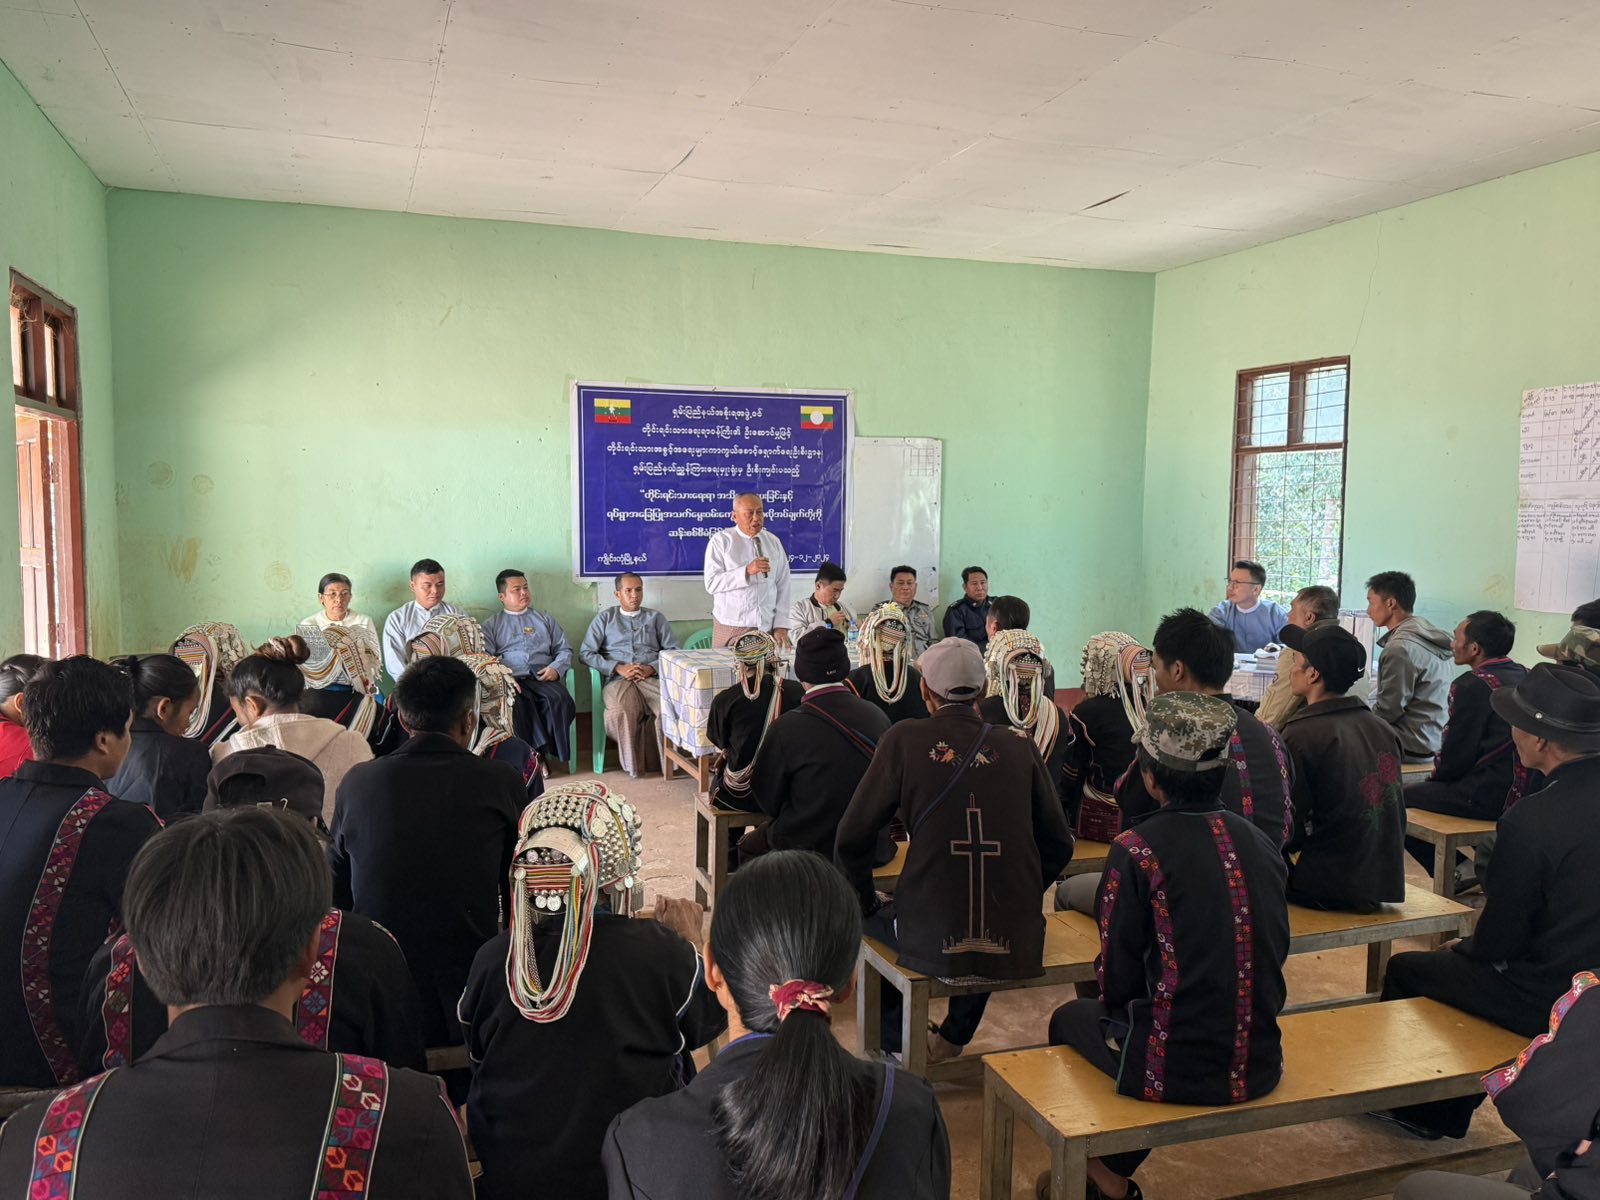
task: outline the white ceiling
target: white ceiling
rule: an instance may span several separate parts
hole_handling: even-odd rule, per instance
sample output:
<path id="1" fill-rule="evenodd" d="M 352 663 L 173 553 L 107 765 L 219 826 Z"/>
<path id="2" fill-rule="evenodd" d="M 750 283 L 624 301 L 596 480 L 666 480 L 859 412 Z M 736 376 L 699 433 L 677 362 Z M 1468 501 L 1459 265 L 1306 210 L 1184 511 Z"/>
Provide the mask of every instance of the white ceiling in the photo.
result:
<path id="1" fill-rule="evenodd" d="M 1593 0 L 724 0 L 0 0 L 0 56 L 98 176 L 111 186 L 605 228 L 692 237 L 1139 270 L 1176 266 L 1600 148 L 1600 4 Z"/>

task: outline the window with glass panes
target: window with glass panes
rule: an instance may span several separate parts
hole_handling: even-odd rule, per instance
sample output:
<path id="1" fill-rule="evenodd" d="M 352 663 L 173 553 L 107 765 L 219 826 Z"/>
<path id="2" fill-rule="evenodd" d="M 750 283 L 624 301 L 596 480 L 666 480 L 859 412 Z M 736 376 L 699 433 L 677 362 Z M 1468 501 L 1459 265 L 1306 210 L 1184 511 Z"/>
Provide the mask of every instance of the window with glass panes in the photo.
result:
<path id="1" fill-rule="evenodd" d="M 1268 572 L 1264 597 L 1286 605 L 1300 588 L 1316 584 L 1339 587 L 1342 563 L 1342 532 L 1349 375 L 1348 357 L 1295 363 L 1240 372 L 1238 376 L 1231 520 L 1231 560 L 1248 559 L 1260 562 Z"/>

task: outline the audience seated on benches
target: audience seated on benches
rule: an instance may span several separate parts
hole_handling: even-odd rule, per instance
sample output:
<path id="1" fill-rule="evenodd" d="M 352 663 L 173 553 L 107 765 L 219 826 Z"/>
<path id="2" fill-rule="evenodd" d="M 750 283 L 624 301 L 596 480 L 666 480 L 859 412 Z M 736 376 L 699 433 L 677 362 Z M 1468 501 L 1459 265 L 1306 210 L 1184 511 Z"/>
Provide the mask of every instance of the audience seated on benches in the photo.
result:
<path id="1" fill-rule="evenodd" d="M 1600 1108 L 1600 978 L 1588 970 L 1573 978 L 1571 988 L 1552 1007 L 1548 1032 L 1535 1038 L 1514 1063 L 1490 1073 L 1482 1081 L 1503 1122 L 1523 1141 L 1529 1156 L 1504 1183 L 1429 1170 L 1406 1179 L 1394 1192 L 1394 1200 L 1525 1200 L 1532 1192 L 1552 1200 L 1595 1196 L 1593 1140 Z"/>
<path id="2" fill-rule="evenodd" d="M 270 639 L 232 669 L 227 682 L 228 697 L 239 722 L 240 731 L 211 747 L 212 762 L 220 762 L 236 751 L 270 745 L 288 750 L 314 762 L 326 781 L 321 819 L 331 827 L 337 790 L 350 768 L 371 761 L 374 755 L 366 737 L 331 720 L 303 713 L 299 708 L 306 684 L 300 666 L 310 655 L 303 639 L 295 635 Z"/>
<path id="3" fill-rule="evenodd" d="M 892 723 L 908 719 L 923 719 L 929 715 L 922 702 L 919 687 L 921 676 L 912 662 L 910 623 L 897 603 L 889 601 L 875 607 L 860 624 L 858 635 L 861 664 L 848 675 L 848 682 L 859 696 L 880 708 Z"/>
<path id="4" fill-rule="evenodd" d="M 0 1138 L 0 1188 L 5 1194 L 121 1200 L 195 1195 L 196 1180 L 211 1180 L 205 1191 L 246 1200 L 358 1192 L 375 1200 L 471 1200 L 472 1187 L 460 1132 L 437 1079 L 367 1058 L 317 1049 L 296 1032 L 293 1015 L 318 959 L 332 892 L 322 847 L 304 819 L 254 806 L 190 816 L 153 836 L 133 862 L 123 900 L 127 929 L 149 986 L 173 1014 L 172 1025 L 137 1062 L 93 1077 L 12 1117 Z M 35 1152 L 49 1142 L 59 1149 L 54 1155 Z"/>
<path id="5" fill-rule="evenodd" d="M 146 805 L 164 822 L 202 809 L 211 759 L 203 745 L 186 735 L 200 701 L 200 682 L 186 664 L 168 653 L 141 656 L 132 655 L 111 659 L 111 665 L 126 672 L 132 685 L 135 715 L 130 731 L 130 749 L 117 773 L 107 781 L 107 788 L 118 798 Z"/>
<path id="6" fill-rule="evenodd" d="M 945 1200 L 950 1194 L 950 1152 L 940 1108 L 927 1081 L 887 1064 L 860 1061 L 841 1048 L 829 1028 L 831 1009 L 849 998 L 862 930 L 856 899 L 835 869 L 817 855 L 781 851 L 762 857 L 740 871 L 718 899 L 704 956 L 706 978 L 727 1015 L 730 1042 L 705 1071 L 678 1092 L 642 1101 L 619 1116 L 605 1139 L 604 1166 L 611 1200 L 731 1200 L 755 1194 L 770 1200 L 812 1200 L 853 1196 L 855 1200 Z"/>
<path id="7" fill-rule="evenodd" d="M 1044 936 L 1042 896 L 1071 858 L 1073 840 L 1056 791 L 1030 738 L 1021 731 L 984 722 L 975 708 L 986 682 L 982 657 L 971 641 L 946 638 L 921 655 L 922 693 L 930 719 L 902 722 L 887 731 L 839 826 L 836 859 L 859 896 L 868 934 L 898 951 L 902 965 L 937 977 L 1030 978 L 1041 973 Z M 891 903 L 879 904 L 871 871 L 882 833 L 898 814 L 911 832 L 906 864 Z M 952 998 L 948 1016 L 928 1048 L 931 1061 L 952 1057 L 973 1038 L 987 1003 L 987 993 Z M 899 1050 L 899 994 L 883 990 L 883 1037 L 887 1049 Z"/>
<path id="8" fill-rule="evenodd" d="M 149 807 L 120 801 L 105 790 L 103 780 L 115 775 L 128 750 L 134 691 L 125 672 L 82 655 L 40 667 L 24 690 L 23 715 L 36 759 L 22 763 L 0 787 L 0 959 L 10 966 L 0 973 L 0 1084 L 43 1088 L 75 1081 L 80 997 L 85 971 L 97 948 L 124 917 L 123 886 L 135 853 L 161 825 Z"/>
<path id="9" fill-rule="evenodd" d="M 329 851 L 337 906 L 374 919 L 395 935 L 405 955 L 423 1005 L 423 1033 L 429 1047 L 461 1042 L 456 1006 L 478 949 L 498 933 L 507 898 L 507 879 L 526 793 L 520 773 L 506 764 L 476 757 L 470 749 L 479 722 L 475 710 L 477 682 L 470 668 L 455 658 L 429 656 L 408 668 L 393 693 L 400 720 L 411 737 L 394 752 L 351 769 L 339 789 Z"/>
<path id="10" fill-rule="evenodd" d="M 1153 690 L 1149 652 L 1126 633 L 1107 631 L 1092 637 L 1082 653 L 1082 667 L 1085 698 L 1073 708 L 1068 718 L 1071 741 L 1064 764 L 1067 787 L 1081 790 L 1081 800 L 1075 836 L 1108 843 L 1122 827 L 1122 816 L 1114 798 L 1116 784 L 1135 759 L 1131 738 Z"/>
<path id="11" fill-rule="evenodd" d="M 419 998 L 404 957 L 392 935 L 370 919 L 330 907 L 319 926 L 316 957 L 304 991 L 293 1006 L 294 1029 L 307 1044 L 317 1048 L 381 1059 L 392 1067 L 426 1068 Z M 130 1063 L 143 1056 L 170 1026 L 167 1009 L 151 990 L 134 952 L 131 936 L 124 933 L 102 945 L 88 966 L 81 1000 L 79 1066 L 85 1076 Z M 315 766 L 297 755 L 270 746 L 231 754 L 216 770 L 225 773 L 206 811 L 259 805 L 283 810 L 315 826 L 319 825 L 324 783 Z"/>
<path id="12" fill-rule="evenodd" d="M 752 630 L 735 638 L 730 647 L 735 657 L 736 681 L 714 698 L 708 715 L 707 740 L 722 751 L 722 762 L 711 782 L 712 800 L 721 808 L 742 811 L 757 810 L 751 785 L 754 763 L 760 747 L 777 717 L 798 707 L 805 691 L 799 682 L 782 679 L 777 643 L 770 633 Z"/>
<path id="13" fill-rule="evenodd" d="M 721 1006 L 703 980 L 699 951 L 701 909 L 690 901 L 657 901 L 656 920 L 630 919 L 641 850 L 637 815 L 623 797 L 592 781 L 553 786 L 523 812 L 512 869 L 510 925 L 478 950 L 458 1009 L 474 1068 L 468 1103 L 469 1131 L 483 1169 L 478 1200 L 518 1200 L 533 1193 L 571 1200 L 598 1200 L 606 1194 L 599 1157 L 606 1130 L 616 1116 L 639 1100 L 668 1093 L 682 1085 L 687 1054 L 713 1039 L 727 1024 Z"/>
<path id="14" fill-rule="evenodd" d="M 1511 725 L 1519 754 L 1528 767 L 1546 773 L 1545 786 L 1504 815 L 1485 883 L 1486 903 L 1473 934 L 1442 950 L 1396 955 L 1389 964 L 1382 995 L 1387 999 L 1421 996 L 1437 999 L 1530 1038 L 1544 1029 L 1545 1015 L 1575 975 L 1600 963 L 1600 825 L 1593 817 L 1600 802 L 1600 684 L 1575 668 L 1539 664 L 1515 687 L 1494 692 L 1493 709 Z M 1463 1137 L 1480 1097 L 1396 1110 L 1402 1124 L 1425 1137 Z"/>
<path id="15" fill-rule="evenodd" d="M 985 653 L 986 695 L 977 708 L 983 720 L 993 725 L 1014 727 L 1031 737 L 1039 751 L 1048 775 L 1057 792 L 1069 827 L 1075 827 L 1081 799 L 1080 789 L 1067 783 L 1064 765 L 1071 737 L 1066 720 L 1043 688 L 1051 670 L 1041 642 L 1033 634 L 1021 629 L 998 630 L 988 639 Z"/>
<path id="16" fill-rule="evenodd" d="M 1516 754 L 1509 725 L 1493 711 L 1490 701 L 1496 689 L 1516 686 L 1526 676 L 1526 668 L 1508 658 L 1515 639 L 1515 625 L 1498 612 L 1485 610 L 1472 613 L 1457 625 L 1451 642 L 1454 664 L 1468 668 L 1451 683 L 1447 703 L 1447 721 L 1431 774 L 1424 780 L 1408 784 L 1405 789 L 1406 810 L 1422 810 L 1471 819 L 1495 821 L 1529 790 L 1537 790 L 1541 781 L 1532 778 Z M 1435 854 L 1433 845 L 1419 839 L 1407 838 L 1407 851 L 1432 875 Z"/>
<path id="17" fill-rule="evenodd" d="M 1286 850 L 1291 859 L 1289 900 L 1308 906 L 1361 912 L 1404 899 L 1404 813 L 1399 742 L 1391 725 L 1377 718 L 1360 699 L 1345 694 L 1365 670 L 1366 651 L 1352 634 L 1337 625 L 1306 629 L 1288 625 L 1283 632 L 1287 644 L 1300 654 L 1291 674 L 1292 684 L 1307 705 L 1284 721 L 1279 733 L 1292 758 L 1294 831 Z"/>
<path id="18" fill-rule="evenodd" d="M 756 755 L 751 783 L 756 801 L 772 820 L 743 839 L 740 852 L 743 857 L 769 849 L 808 849 L 831 859 L 840 821 L 891 722 L 881 709 L 857 696 L 845 681 L 850 668 L 844 635 L 830 627 L 818 627 L 805 634 L 795 646 L 794 670 L 805 691 L 799 706 L 779 716 L 769 728 Z M 874 865 L 888 861 L 894 854 L 886 832 L 877 850 Z"/>
<path id="19" fill-rule="evenodd" d="M 1271 1092 L 1283 1070 L 1277 1019 L 1287 997 L 1282 968 L 1290 946 L 1284 865 L 1277 842 L 1245 818 L 1224 808 L 1220 796 L 1223 780 L 1233 769 L 1228 751 L 1239 720 L 1236 708 L 1220 695 L 1157 694 L 1140 729 L 1136 770 L 1160 808 L 1114 841 L 1100 885 L 1098 912 L 1102 942 L 1097 972 L 1101 997 L 1070 1002 L 1055 1011 L 1050 1024 L 1050 1043 L 1070 1046 L 1115 1080 L 1118 1093 L 1147 1101 L 1210 1105 L 1237 1103 Z M 1130 1178 L 1148 1152 L 1136 1151 L 1090 1163 L 1091 1178 L 1105 1197 L 1140 1196 Z M 1231 934 L 1231 953 L 1219 951 L 1218 940 Z"/>

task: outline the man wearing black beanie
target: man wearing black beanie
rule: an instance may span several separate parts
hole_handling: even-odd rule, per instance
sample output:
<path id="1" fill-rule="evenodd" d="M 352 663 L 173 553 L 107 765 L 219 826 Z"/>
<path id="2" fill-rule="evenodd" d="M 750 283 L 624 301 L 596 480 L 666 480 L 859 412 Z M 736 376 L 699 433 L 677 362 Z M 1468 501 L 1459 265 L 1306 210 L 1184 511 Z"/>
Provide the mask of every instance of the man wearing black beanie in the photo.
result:
<path id="1" fill-rule="evenodd" d="M 851 666 L 843 633 L 824 626 L 804 635 L 795 646 L 794 670 L 806 693 L 799 707 L 780 716 L 771 727 L 755 761 L 752 789 L 761 807 L 773 820 L 762 831 L 768 849 L 810 849 L 831 859 L 839 821 L 871 760 L 878 741 L 891 725 L 883 710 L 857 696 L 845 681 Z M 888 861 L 894 849 L 885 842 L 879 860 Z M 741 853 L 751 852 L 747 837 L 741 844 Z"/>

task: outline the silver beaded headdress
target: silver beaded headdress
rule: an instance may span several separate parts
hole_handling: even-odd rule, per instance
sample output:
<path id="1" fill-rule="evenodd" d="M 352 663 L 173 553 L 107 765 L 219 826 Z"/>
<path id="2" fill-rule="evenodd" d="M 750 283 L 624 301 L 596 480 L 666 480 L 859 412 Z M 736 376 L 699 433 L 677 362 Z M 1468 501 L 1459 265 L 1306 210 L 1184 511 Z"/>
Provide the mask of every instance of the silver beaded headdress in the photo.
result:
<path id="1" fill-rule="evenodd" d="M 543 1023 L 561 1019 L 569 1009 L 588 956 L 596 908 L 603 897 L 618 915 L 631 915 L 641 861 L 640 821 L 631 804 L 598 782 L 568 782 L 549 788 L 523 811 L 512 869 L 512 904 L 506 978 L 510 998 L 524 1018 Z M 560 941 L 549 981 L 540 978 L 534 935 L 541 921 L 560 918 Z"/>

